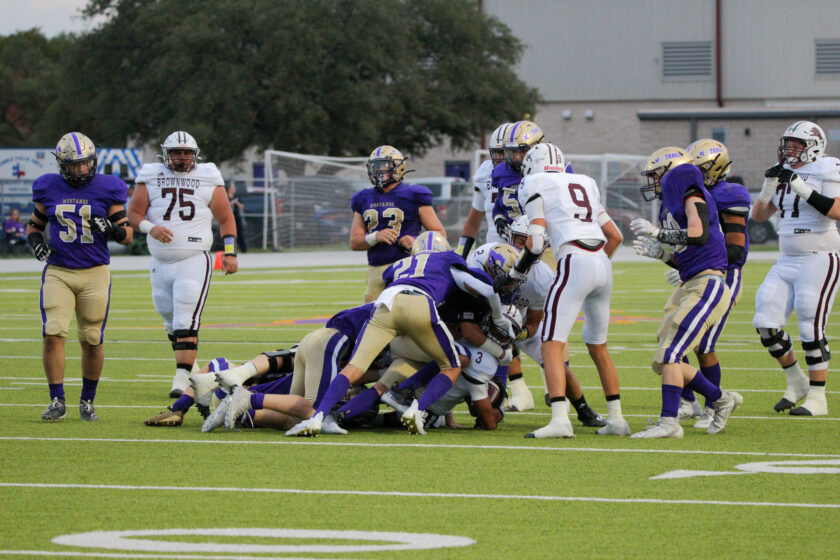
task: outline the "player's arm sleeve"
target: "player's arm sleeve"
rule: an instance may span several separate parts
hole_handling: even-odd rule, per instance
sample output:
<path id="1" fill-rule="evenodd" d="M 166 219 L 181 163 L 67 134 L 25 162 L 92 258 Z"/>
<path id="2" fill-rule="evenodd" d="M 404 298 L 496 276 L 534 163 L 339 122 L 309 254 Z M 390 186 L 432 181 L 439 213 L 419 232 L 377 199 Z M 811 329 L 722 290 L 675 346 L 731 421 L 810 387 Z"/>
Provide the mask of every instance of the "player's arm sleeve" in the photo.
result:
<path id="1" fill-rule="evenodd" d="M 484 196 L 481 190 L 478 186 L 474 186 L 474 190 L 473 195 L 471 207 L 480 212 L 484 212 Z"/>
<path id="2" fill-rule="evenodd" d="M 477 295 L 487 300 L 491 308 L 493 316 L 496 318 L 502 317 L 502 307 L 498 295 L 494 292 L 493 287 L 478 279 L 468 272 L 455 267 L 450 267 L 450 272 L 458 288 L 463 291 Z"/>

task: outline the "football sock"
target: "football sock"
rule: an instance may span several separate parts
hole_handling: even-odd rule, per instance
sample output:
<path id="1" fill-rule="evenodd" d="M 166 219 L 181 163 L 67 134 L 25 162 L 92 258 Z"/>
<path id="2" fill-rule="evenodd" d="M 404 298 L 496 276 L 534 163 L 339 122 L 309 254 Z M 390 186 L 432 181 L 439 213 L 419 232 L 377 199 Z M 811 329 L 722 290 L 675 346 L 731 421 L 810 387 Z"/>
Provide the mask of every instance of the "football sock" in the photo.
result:
<path id="1" fill-rule="evenodd" d="M 568 414 L 569 410 L 569 402 L 564 395 L 560 397 L 553 397 L 550 399 L 550 403 L 552 414 L 552 421 L 559 420 L 565 422 L 569 422 Z"/>
<path id="2" fill-rule="evenodd" d="M 353 418 L 367 411 L 375 405 L 381 397 L 375 388 L 369 388 L 355 396 L 340 409 L 339 412 L 346 412 L 345 419 Z"/>
<path id="3" fill-rule="evenodd" d="M 693 379 L 685 385 L 704 396 L 706 400 L 706 403 L 710 404 L 721 398 L 722 394 L 721 389 L 712 383 L 698 370 Z"/>
<path id="4" fill-rule="evenodd" d="M 251 393 L 250 398 L 250 403 L 253 410 L 258 410 L 263 408 L 265 395 L 262 393 Z"/>
<path id="5" fill-rule="evenodd" d="M 81 400 L 84 400 L 92 402 L 94 401 L 96 394 L 96 389 L 98 384 L 98 380 L 92 380 L 82 377 L 82 383 Z"/>
<path id="6" fill-rule="evenodd" d="M 258 375 L 257 368 L 252 362 L 248 362 L 240 366 L 228 370 L 229 374 L 233 374 L 237 376 L 239 380 L 241 386 L 246 381 L 252 377 Z"/>
<path id="7" fill-rule="evenodd" d="M 272 394 L 289 394 L 293 375 L 286 375 L 268 382 L 252 386 L 250 390 L 257 393 Z"/>
<path id="8" fill-rule="evenodd" d="M 220 388 L 217 388 L 214 393 L 216 397 L 220 400 L 222 400 L 227 397 L 227 393 L 224 389 Z"/>
<path id="9" fill-rule="evenodd" d="M 717 363 L 712 366 L 700 367 L 701 372 L 706 379 L 715 386 L 720 387 L 721 373 L 721 369 L 719 363 Z M 705 403 L 706 406 L 711 407 L 712 401 L 707 399 Z"/>
<path id="10" fill-rule="evenodd" d="M 576 412 L 580 413 L 581 408 L 587 405 L 587 403 L 584 395 L 581 393 L 581 398 L 577 399 L 568 398 L 569 401 L 576 411 Z"/>
<path id="11" fill-rule="evenodd" d="M 496 381 L 500 388 L 504 390 L 507 386 L 508 376 L 508 366 L 499 366 L 494 376 L 494 380 Z"/>
<path id="12" fill-rule="evenodd" d="M 676 418 L 678 414 L 680 394 L 681 394 L 682 388 L 678 386 L 666 384 L 662 384 L 662 407 L 660 417 L 671 417 Z"/>
<path id="13" fill-rule="evenodd" d="M 789 366 L 783 368 L 787 381 L 787 385 L 784 398 L 794 403 L 803 397 L 802 393 L 805 389 L 806 384 L 808 384 L 808 377 L 802 370 L 798 363 L 799 362 L 795 362 Z"/>
<path id="14" fill-rule="evenodd" d="M 418 410 L 424 410 L 433 404 L 445 394 L 453 385 L 449 377 L 439 372 L 428 384 L 423 394 L 418 401 Z"/>
<path id="15" fill-rule="evenodd" d="M 622 410 L 621 407 L 620 394 L 606 396 L 608 415 L 608 421 L 613 420 L 617 420 L 623 418 Z"/>
<path id="16" fill-rule="evenodd" d="M 407 379 L 398 386 L 398 389 L 415 389 L 427 385 L 440 370 L 437 364 L 433 361 L 427 363 L 423 366 L 413 375 Z"/>
<path id="17" fill-rule="evenodd" d="M 690 402 L 694 402 L 696 399 L 694 393 L 693 389 L 692 391 L 688 386 L 685 386 L 682 391 L 681 394 L 681 398 L 685 400 Z"/>
<path id="18" fill-rule="evenodd" d="M 182 394 L 175 402 L 170 408 L 174 411 L 182 411 L 186 412 L 194 402 L 194 398 L 186 394 Z"/>
<path id="19" fill-rule="evenodd" d="M 65 400 L 65 395 L 63 386 L 63 382 L 60 383 L 50 384 L 49 385 L 50 400 L 57 398 L 61 400 Z"/>
<path id="20" fill-rule="evenodd" d="M 330 384 L 319 405 L 316 412 L 321 412 L 324 416 L 328 415 L 335 406 L 345 395 L 350 386 L 350 380 L 342 374 L 338 374 Z"/>

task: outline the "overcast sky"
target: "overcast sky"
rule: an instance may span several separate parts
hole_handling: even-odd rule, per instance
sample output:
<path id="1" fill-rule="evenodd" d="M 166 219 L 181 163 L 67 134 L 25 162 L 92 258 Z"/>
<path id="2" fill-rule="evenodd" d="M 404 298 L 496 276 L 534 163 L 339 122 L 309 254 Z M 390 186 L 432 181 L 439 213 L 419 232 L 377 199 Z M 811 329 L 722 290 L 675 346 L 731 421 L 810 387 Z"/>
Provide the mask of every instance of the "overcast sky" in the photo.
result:
<path id="1" fill-rule="evenodd" d="M 91 24 L 84 22 L 79 15 L 79 11 L 87 4 L 87 0 L 0 0 L 0 35 L 8 35 L 35 27 L 40 27 L 42 33 L 48 37 L 52 37 L 62 32 L 78 32 L 85 31 L 91 28 Z"/>

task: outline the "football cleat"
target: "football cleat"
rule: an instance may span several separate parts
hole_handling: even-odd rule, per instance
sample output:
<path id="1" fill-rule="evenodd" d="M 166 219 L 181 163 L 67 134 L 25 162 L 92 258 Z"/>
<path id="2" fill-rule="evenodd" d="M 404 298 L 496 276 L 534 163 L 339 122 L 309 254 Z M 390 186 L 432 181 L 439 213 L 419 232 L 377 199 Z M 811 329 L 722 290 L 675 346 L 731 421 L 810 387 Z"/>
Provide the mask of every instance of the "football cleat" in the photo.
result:
<path id="1" fill-rule="evenodd" d="M 529 433 L 523 437 L 528 438 L 543 439 L 550 438 L 574 438 L 574 433 L 572 425 L 568 419 L 562 420 L 556 419 L 552 419 L 549 424 L 533 432 Z"/>
<path id="2" fill-rule="evenodd" d="M 808 377 L 803 374 L 790 374 L 788 378 L 787 386 L 784 395 L 774 406 L 775 412 L 781 412 L 793 408 L 797 403 L 808 395 L 810 383 Z"/>
<path id="3" fill-rule="evenodd" d="M 406 412 L 410 405 L 406 399 L 404 394 L 395 388 L 392 389 L 385 392 L 381 397 L 381 402 L 393 408 L 400 416 Z"/>
<path id="4" fill-rule="evenodd" d="M 212 394 L 218 386 L 214 374 L 210 373 L 192 373 L 189 378 L 189 382 L 193 389 L 195 402 L 199 405 L 209 407 Z"/>
<path id="5" fill-rule="evenodd" d="M 683 438 L 683 430 L 676 417 L 659 417 L 657 421 L 647 426 L 646 429 L 640 432 L 633 433 L 630 437 L 642 439 L 663 438 Z"/>
<path id="6" fill-rule="evenodd" d="M 680 403 L 677 418 L 680 421 L 694 418 L 698 418 L 703 414 L 703 410 L 700 404 L 696 399 L 692 401 L 680 397 Z"/>
<path id="7" fill-rule="evenodd" d="M 242 385 L 242 381 L 239 376 L 234 373 L 232 369 L 227 369 L 215 373 L 215 379 L 218 385 L 225 389 L 229 394 L 233 393 L 234 388 Z"/>
<path id="8" fill-rule="evenodd" d="M 148 426 L 178 427 L 182 425 L 184 414 L 182 410 L 174 411 L 168 406 L 166 410 L 154 416 L 144 420 L 144 424 Z"/>
<path id="9" fill-rule="evenodd" d="M 605 426 L 600 428 L 595 432 L 599 435 L 629 436 L 631 432 L 629 425 L 624 418 L 620 418 L 612 421 L 608 420 Z"/>
<path id="10" fill-rule="evenodd" d="M 224 424 L 226 413 L 230 405 L 231 396 L 228 396 L 222 400 L 213 412 L 207 416 L 202 426 L 201 431 L 205 433 L 210 432 Z"/>
<path id="11" fill-rule="evenodd" d="M 406 411 L 402 414 L 401 419 L 402 424 L 407 428 L 410 434 L 414 434 L 425 435 L 426 433 L 424 424 L 425 424 L 427 413 L 418 409 L 418 400 L 415 399 Z"/>
<path id="12" fill-rule="evenodd" d="M 510 397 L 507 402 L 506 411 L 524 411 L 533 410 L 535 406 L 533 395 L 527 386 L 523 376 L 509 382 L 510 393 Z"/>
<path id="13" fill-rule="evenodd" d="M 46 422 L 50 422 L 63 421 L 66 416 L 66 410 L 65 401 L 56 397 L 54 397 L 41 416 L 42 420 Z"/>
<path id="14" fill-rule="evenodd" d="M 251 401 L 251 392 L 245 388 L 240 386 L 235 389 L 230 398 L 231 399 L 226 411 L 224 421 L 225 427 L 229 430 L 234 429 L 237 419 L 243 414 L 252 410 Z"/>
<path id="15" fill-rule="evenodd" d="M 703 411 L 699 418 L 692 427 L 702 429 L 708 429 L 714 417 L 715 409 L 708 406 L 704 407 Z"/>
<path id="16" fill-rule="evenodd" d="M 577 412 L 578 419 L 584 427 L 595 427 L 599 428 L 607 425 L 607 420 L 591 408 L 588 404 L 584 404 Z"/>
<path id="17" fill-rule="evenodd" d="M 732 412 L 743 403 L 743 398 L 739 393 L 730 391 L 723 391 L 721 398 L 714 402 L 715 414 L 707 431 L 708 434 L 715 434 L 721 432 L 725 427 Z"/>
<path id="18" fill-rule="evenodd" d="M 285 433 L 286 436 L 309 437 L 316 437 L 321 434 L 323 421 L 323 413 L 318 412 L 310 418 L 299 423 Z"/>
<path id="19" fill-rule="evenodd" d="M 327 415 L 324 419 L 322 423 L 322 433 L 329 435 L 347 435 L 348 431 L 340 427 L 337 422 L 335 418 L 331 415 Z"/>
<path id="20" fill-rule="evenodd" d="M 83 421 L 98 421 L 98 416 L 94 408 L 92 401 L 88 400 L 81 400 L 79 406 L 80 419 Z"/>
<path id="21" fill-rule="evenodd" d="M 173 378 L 172 386 L 169 393 L 169 397 L 177 399 L 184 393 L 189 385 L 189 374 L 182 370 L 177 370 Z"/>
<path id="22" fill-rule="evenodd" d="M 791 409 L 790 415 L 799 416 L 823 416 L 828 414 L 826 398 L 824 394 L 820 395 L 809 395 L 808 396 L 801 406 Z"/>

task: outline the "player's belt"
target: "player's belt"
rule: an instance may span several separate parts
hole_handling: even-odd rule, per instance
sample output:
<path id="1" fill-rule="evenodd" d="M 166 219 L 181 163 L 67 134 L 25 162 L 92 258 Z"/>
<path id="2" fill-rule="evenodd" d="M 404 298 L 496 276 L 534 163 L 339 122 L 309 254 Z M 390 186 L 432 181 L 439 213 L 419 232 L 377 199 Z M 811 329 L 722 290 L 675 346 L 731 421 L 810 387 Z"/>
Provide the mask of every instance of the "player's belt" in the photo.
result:
<path id="1" fill-rule="evenodd" d="M 485 383 L 483 382 L 478 380 L 462 371 L 461 374 L 462 377 L 472 384 L 477 385 L 482 385 Z"/>
<path id="2" fill-rule="evenodd" d="M 571 244 L 576 245 L 575 246 L 590 252 L 595 252 L 601 249 L 605 245 L 605 241 L 601 241 L 595 244 L 587 243 L 581 240 L 572 240 Z"/>

